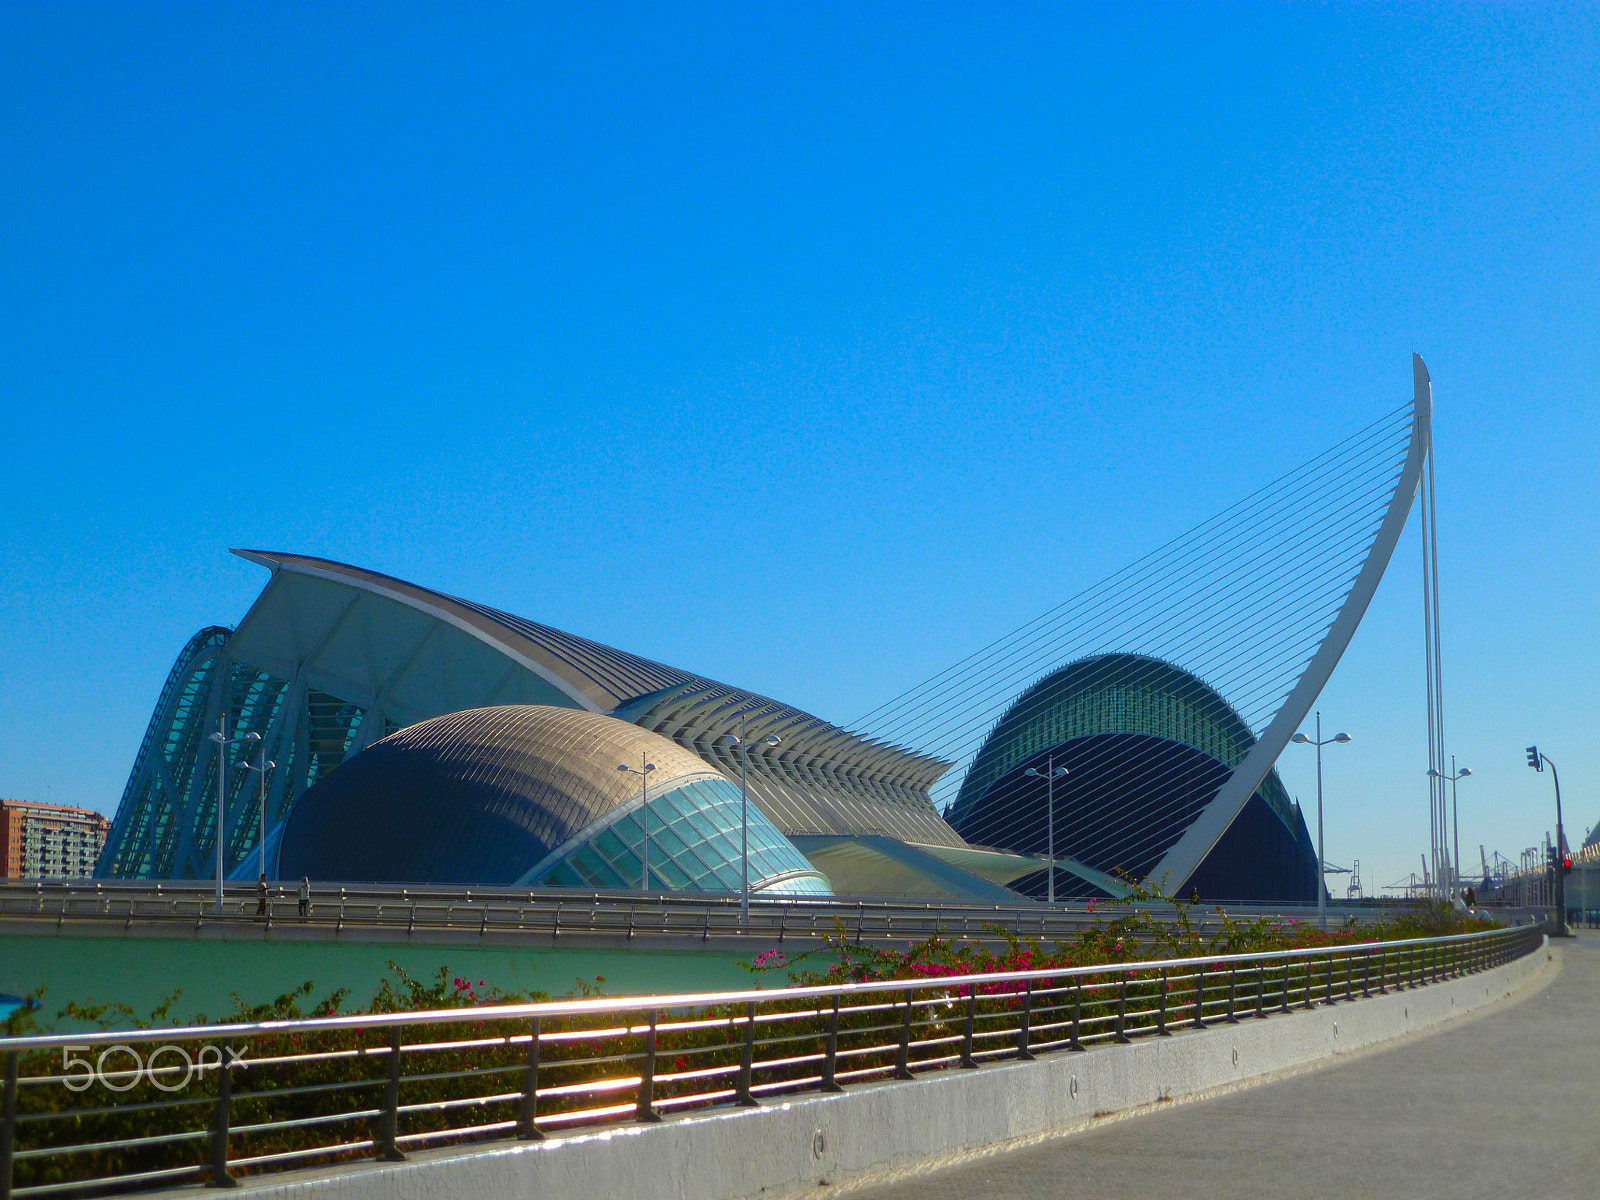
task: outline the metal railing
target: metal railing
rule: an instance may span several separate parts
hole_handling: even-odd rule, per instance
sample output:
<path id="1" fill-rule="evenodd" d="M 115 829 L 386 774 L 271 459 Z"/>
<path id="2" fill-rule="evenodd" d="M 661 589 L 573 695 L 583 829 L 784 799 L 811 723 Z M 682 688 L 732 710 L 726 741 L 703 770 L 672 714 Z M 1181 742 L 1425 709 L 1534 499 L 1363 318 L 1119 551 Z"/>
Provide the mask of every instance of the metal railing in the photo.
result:
<path id="1" fill-rule="evenodd" d="M 1454 936 L 1284 951 L 714 993 L 581 1000 L 163 1029 L 1 1038 L 0 1198 L 81 1195 L 202 1181 L 225 1187 L 240 1175 L 363 1158 L 398 1160 L 417 1148 L 498 1138 L 542 1139 L 549 1133 L 611 1123 L 660 1120 L 662 1115 L 718 1105 L 757 1105 L 769 1097 L 1020 1059 L 1253 1019 L 1427 984 L 1500 965 L 1537 948 L 1543 933 L 1521 927 Z"/>
<path id="2" fill-rule="evenodd" d="M 925 939 L 937 933 L 958 940 L 996 941 L 995 928 L 1042 940 L 1064 938 L 1134 911 L 1130 905 L 1101 901 L 1049 906 L 1025 900 L 1014 904 L 827 898 L 752 898 L 749 923 L 741 922 L 738 896 L 588 892 L 565 889 L 468 889 L 374 885 L 314 885 L 308 911 L 302 915 L 294 886 L 271 885 L 263 914 L 254 884 L 230 884 L 221 915 L 216 910 L 211 883 L 39 882 L 0 884 L 0 917 L 64 928 L 82 923 L 123 928 L 248 922 L 283 934 L 299 928 L 312 936 L 369 930 L 376 936 L 474 932 L 485 938 L 541 936 L 554 943 L 580 936 L 620 941 L 648 938 L 707 943 L 736 939 L 782 945 L 790 939 L 833 937 L 841 930 L 852 940 L 869 943 Z M 1307 920 L 1315 906 L 1227 905 L 1227 916 L 1235 920 L 1262 917 Z M 1333 909 L 1339 921 L 1374 922 L 1405 908 L 1399 905 Z M 1192 906 L 1190 922 L 1201 933 L 1221 929 L 1224 919 L 1214 904 Z"/>

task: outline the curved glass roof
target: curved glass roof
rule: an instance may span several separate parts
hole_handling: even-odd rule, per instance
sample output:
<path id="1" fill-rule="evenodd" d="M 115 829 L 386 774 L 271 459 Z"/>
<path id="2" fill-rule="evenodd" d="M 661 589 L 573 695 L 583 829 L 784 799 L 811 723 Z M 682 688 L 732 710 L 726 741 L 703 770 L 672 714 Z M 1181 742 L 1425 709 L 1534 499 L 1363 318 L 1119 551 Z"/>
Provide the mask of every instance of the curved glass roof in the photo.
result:
<path id="1" fill-rule="evenodd" d="M 647 825 L 644 806 L 636 806 L 614 820 L 589 828 L 576 844 L 564 848 L 516 882 L 520 886 L 538 885 L 612 889 L 639 888 L 654 891 L 736 892 L 741 890 L 741 795 L 728 780 L 708 778 L 681 785 L 649 799 Z M 752 803 L 747 808 L 751 891 L 831 893 L 826 880 Z M 645 857 L 649 867 L 648 884 L 644 877 Z"/>
<path id="2" fill-rule="evenodd" d="M 972 762 L 949 815 L 953 822 L 1014 767 L 1041 751 L 1077 738 L 1103 734 L 1140 734 L 1195 748 L 1229 769 L 1239 764 L 1257 740 L 1246 723 L 1221 695 L 1193 674 L 1161 659 L 1139 654 L 1118 653 L 1086 657 L 1052 671 L 1023 692 L 998 720 Z M 1292 805 L 1274 769 L 1259 789 L 1264 799 L 1291 828 L 1295 824 Z"/>

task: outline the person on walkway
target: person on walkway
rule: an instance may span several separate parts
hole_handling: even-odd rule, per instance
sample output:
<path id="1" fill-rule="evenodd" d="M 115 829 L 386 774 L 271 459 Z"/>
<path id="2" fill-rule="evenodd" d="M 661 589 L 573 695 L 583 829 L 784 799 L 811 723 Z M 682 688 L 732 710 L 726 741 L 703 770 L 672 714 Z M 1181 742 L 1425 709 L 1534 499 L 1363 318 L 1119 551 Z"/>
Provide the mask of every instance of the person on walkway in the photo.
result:
<path id="1" fill-rule="evenodd" d="M 257 893 L 257 905 L 256 916 L 265 918 L 268 914 L 268 886 L 265 874 L 259 876 L 256 889 Z"/>
<path id="2" fill-rule="evenodd" d="M 303 877 L 299 887 L 298 914 L 302 917 L 308 916 L 310 911 L 310 890 L 308 877 Z"/>

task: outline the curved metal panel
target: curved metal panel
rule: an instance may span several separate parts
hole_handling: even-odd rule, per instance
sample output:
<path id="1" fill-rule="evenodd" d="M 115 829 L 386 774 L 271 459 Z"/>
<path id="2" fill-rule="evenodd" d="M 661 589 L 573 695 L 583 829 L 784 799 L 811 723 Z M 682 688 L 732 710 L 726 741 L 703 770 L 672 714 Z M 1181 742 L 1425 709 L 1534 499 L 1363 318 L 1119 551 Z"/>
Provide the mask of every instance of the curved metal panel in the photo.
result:
<path id="1" fill-rule="evenodd" d="M 481 641 L 532 671 L 572 700 L 578 706 L 592 712 L 604 712 L 610 706 L 589 694 L 569 673 L 558 670 L 555 665 L 505 637 L 503 632 L 492 627 L 503 622 L 486 621 L 474 605 L 378 573 L 335 562 L 299 555 L 235 549 L 231 553 L 276 572 L 282 570 L 339 583 L 389 598 L 444 622 Z"/>

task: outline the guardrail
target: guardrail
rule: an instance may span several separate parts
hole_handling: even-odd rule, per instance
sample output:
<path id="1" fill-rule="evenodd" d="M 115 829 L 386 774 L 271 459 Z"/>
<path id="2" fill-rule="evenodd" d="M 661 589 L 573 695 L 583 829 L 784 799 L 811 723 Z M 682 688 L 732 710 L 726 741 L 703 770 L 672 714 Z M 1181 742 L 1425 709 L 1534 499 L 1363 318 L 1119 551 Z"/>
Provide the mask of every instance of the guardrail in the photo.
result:
<path id="1" fill-rule="evenodd" d="M 240 1175 L 370 1157 L 392 1161 L 425 1146 L 500 1138 L 543 1139 L 548 1133 L 633 1121 L 717 1105 L 757 1105 L 769 1097 L 1033 1057 L 1332 1004 L 1490 969 L 1540 946 L 1542 932 L 1522 927 L 1446 937 L 1286 951 L 844 984 L 651 997 L 612 998 L 207 1026 L 0 1039 L 4 1078 L 0 1123 L 0 1198 L 94 1194 L 201 1180 L 227 1187 Z"/>
<path id="2" fill-rule="evenodd" d="M 307 913 L 301 913 L 295 888 L 273 884 L 263 911 L 254 885 L 231 885 L 219 915 L 210 884 L 97 882 L 0 884 L 0 917 L 35 922 L 121 924 L 125 932 L 136 926 L 187 924 L 198 930 L 213 922 L 258 923 L 264 930 L 302 930 L 313 936 L 367 929 L 410 936 L 421 931 L 548 937 L 552 943 L 581 934 L 627 941 L 647 937 L 708 942 L 735 939 L 781 945 L 791 938 L 817 938 L 839 932 L 860 943 L 926 938 L 937 933 L 959 940 L 995 941 L 991 926 L 1042 940 L 1070 937 L 1102 921 L 1126 915 L 1133 907 L 1104 901 L 1048 906 L 1032 902 L 976 904 L 873 899 L 754 898 L 748 923 L 742 921 L 737 895 L 638 894 L 557 890 L 463 889 L 366 885 L 314 886 Z M 1309 919 L 1314 906 L 1227 905 L 1233 918 Z M 1331 910 L 1335 920 L 1376 921 L 1398 910 L 1399 906 Z M 1190 923 L 1203 933 L 1220 929 L 1223 917 L 1209 904 L 1192 906 Z"/>

